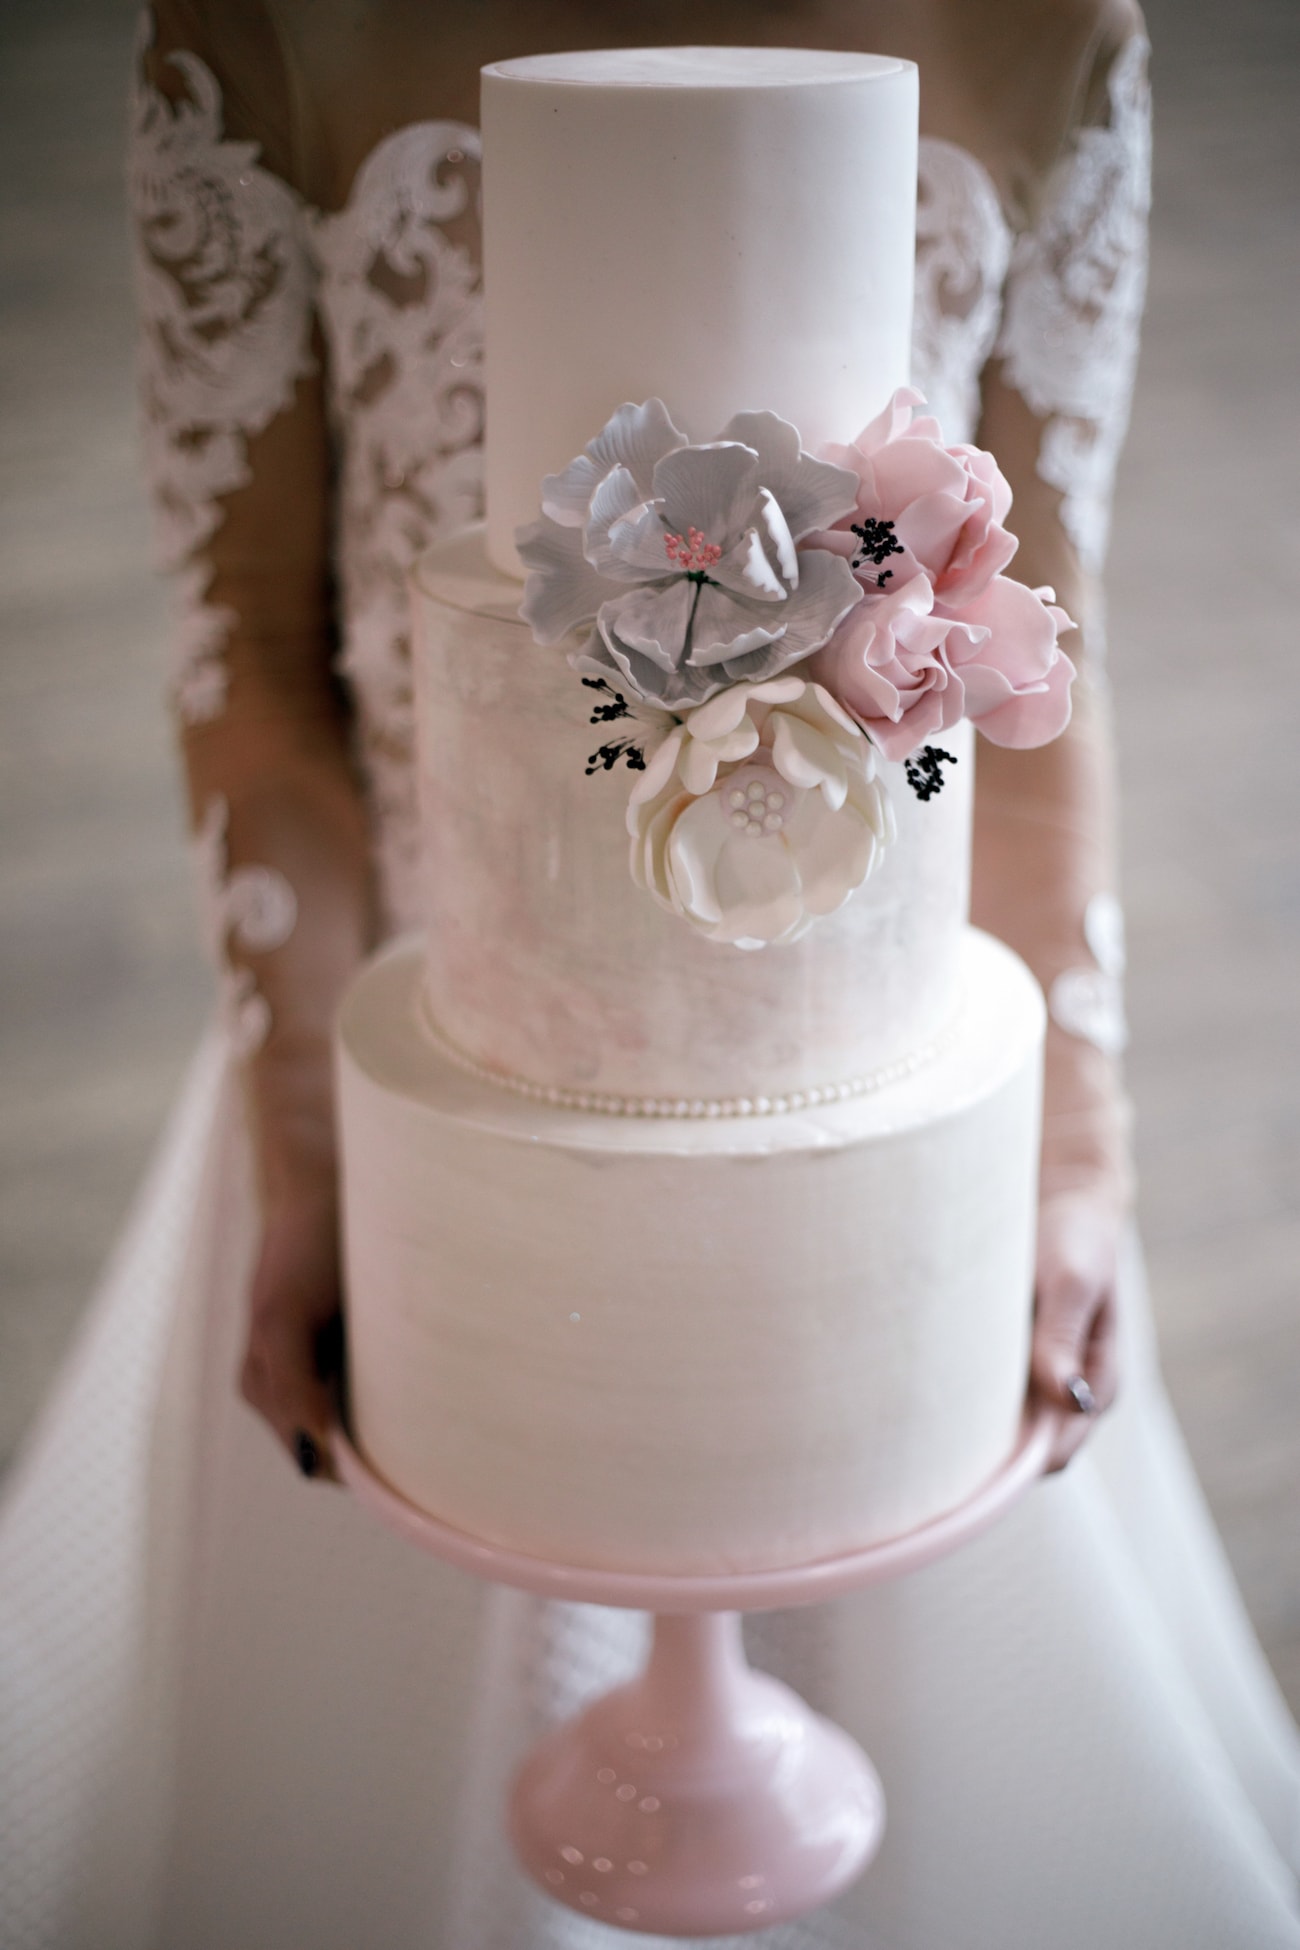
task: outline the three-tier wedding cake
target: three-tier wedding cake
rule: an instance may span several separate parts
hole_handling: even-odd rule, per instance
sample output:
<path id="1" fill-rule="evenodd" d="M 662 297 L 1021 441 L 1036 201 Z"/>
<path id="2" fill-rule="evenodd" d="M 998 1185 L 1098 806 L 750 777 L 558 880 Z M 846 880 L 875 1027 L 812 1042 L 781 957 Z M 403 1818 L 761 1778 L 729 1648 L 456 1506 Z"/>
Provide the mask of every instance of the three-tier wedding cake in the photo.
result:
<path id="1" fill-rule="evenodd" d="M 677 1573 L 798 1566 L 902 1532 L 963 1500 L 1013 1448 L 1027 1375 L 1043 1010 L 1034 982 L 1009 951 L 967 926 L 973 744 L 967 719 L 1023 704 L 987 661 L 1008 596 L 998 496 L 979 458 L 920 437 L 893 396 L 908 378 L 916 181 L 917 75 L 909 64 L 859 54 L 682 49 L 537 57 L 487 68 L 483 87 L 488 522 L 434 549 L 416 576 L 418 719 L 429 928 L 366 968 L 343 1007 L 339 1047 L 352 1433 L 371 1466 L 408 1499 L 455 1527 L 512 1548 L 582 1566 Z M 924 471 L 943 453 L 971 487 L 961 544 L 931 564 L 941 494 Z M 943 741 L 904 752 L 897 730 L 912 705 Z M 942 683 L 899 690 L 922 635 Z M 875 705 L 832 679 L 858 658 Z"/>

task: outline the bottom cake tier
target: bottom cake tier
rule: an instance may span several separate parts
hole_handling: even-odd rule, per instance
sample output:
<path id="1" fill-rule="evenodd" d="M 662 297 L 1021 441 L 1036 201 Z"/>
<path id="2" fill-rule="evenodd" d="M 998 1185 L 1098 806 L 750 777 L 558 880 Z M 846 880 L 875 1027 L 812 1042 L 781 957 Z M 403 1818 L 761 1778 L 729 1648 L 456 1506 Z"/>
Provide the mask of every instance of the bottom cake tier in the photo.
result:
<path id="1" fill-rule="evenodd" d="M 578 1566 L 672 1575 L 793 1568 L 896 1536 L 960 1503 L 999 1467 L 1014 1445 L 1028 1370 L 1043 1023 L 1042 998 L 1024 966 L 1003 946 L 971 929 L 963 945 L 958 1014 L 909 1072 L 847 1101 L 752 1115 L 617 1116 L 533 1100 L 470 1072 L 439 1049 L 421 1020 L 421 946 L 400 942 L 364 969 L 342 1009 L 339 1042 L 350 1415 L 355 1440 L 372 1467 L 407 1499 L 448 1524 L 502 1546 Z"/>

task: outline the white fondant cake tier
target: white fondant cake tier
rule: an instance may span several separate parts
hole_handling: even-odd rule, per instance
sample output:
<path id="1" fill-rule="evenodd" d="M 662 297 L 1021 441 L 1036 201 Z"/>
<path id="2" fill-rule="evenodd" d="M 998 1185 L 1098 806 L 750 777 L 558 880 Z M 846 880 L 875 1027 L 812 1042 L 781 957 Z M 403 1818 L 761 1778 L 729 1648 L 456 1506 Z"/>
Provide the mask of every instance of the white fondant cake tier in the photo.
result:
<path id="1" fill-rule="evenodd" d="M 622 402 L 658 394 L 691 440 L 711 440 L 736 411 L 769 409 L 794 422 L 809 449 L 827 439 L 849 441 L 909 376 L 917 158 L 917 69 L 910 63 L 863 54 L 765 48 L 670 48 L 558 54 L 503 62 L 484 69 L 482 99 L 486 328 L 488 553 L 498 568 L 518 573 L 514 528 L 537 517 L 541 478 L 566 466 Z"/>
<path id="2" fill-rule="evenodd" d="M 1006 948 L 970 931 L 960 947 L 960 1008 L 949 1040 L 926 1069 L 869 1097 L 800 1114 L 726 1121 L 614 1119 L 531 1103 L 471 1076 L 439 1055 L 421 1028 L 421 947 L 402 943 L 366 969 L 341 1017 L 339 1085 L 344 1164 L 350 1391 L 354 1434 L 371 1464 L 400 1492 L 447 1523 L 502 1545 L 580 1565 L 675 1573 L 795 1566 L 895 1535 L 960 1502 L 997 1468 L 1013 1445 L 1027 1374 L 1043 1007 L 1032 977 Z"/>
<path id="3" fill-rule="evenodd" d="M 749 952 L 707 940 L 660 907 L 630 879 L 624 814 L 632 777 L 622 769 L 586 777 L 586 759 L 608 734 L 589 723 L 593 698 L 557 651 L 539 648 L 516 614 L 520 584 L 496 575 L 484 556 L 481 530 L 470 530 L 424 557 L 415 580 L 417 719 L 428 928 L 426 994 L 431 1023 L 457 1050 L 490 1070 L 561 1092 L 672 1101 L 776 1098 L 822 1086 L 859 1082 L 894 1064 L 925 1059 L 953 1015 L 959 947 L 967 912 L 973 740 L 965 724 L 942 739 L 958 760 L 941 795 L 921 804 L 906 784 L 901 765 L 882 764 L 900 830 L 879 866 L 836 914 L 818 921 L 800 941 Z"/>

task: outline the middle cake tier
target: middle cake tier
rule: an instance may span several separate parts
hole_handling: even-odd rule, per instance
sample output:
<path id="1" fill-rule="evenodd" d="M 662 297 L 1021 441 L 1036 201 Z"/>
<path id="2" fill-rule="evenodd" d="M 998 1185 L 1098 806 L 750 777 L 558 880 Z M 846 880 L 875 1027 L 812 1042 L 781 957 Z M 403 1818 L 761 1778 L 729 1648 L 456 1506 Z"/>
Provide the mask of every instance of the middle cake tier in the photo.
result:
<path id="1" fill-rule="evenodd" d="M 625 813 L 631 779 L 621 767 L 588 775 L 588 759 L 607 734 L 590 721 L 599 696 L 583 686 L 559 648 L 541 649 L 517 614 L 522 586 L 489 567 L 480 530 L 469 530 L 424 557 L 415 580 L 417 712 L 428 938 L 424 1006 L 429 1032 L 465 1062 L 560 1102 L 591 1099 L 604 1109 L 696 1106 L 698 1114 L 803 1101 L 809 1092 L 843 1088 L 856 1095 L 932 1059 L 954 1017 L 960 944 L 967 916 L 974 749 L 968 725 L 943 734 L 953 758 L 943 792 L 921 803 L 907 784 L 902 764 L 879 765 L 899 829 L 878 867 L 844 904 L 798 940 L 751 951 L 707 939 L 661 908 L 631 879 Z"/>

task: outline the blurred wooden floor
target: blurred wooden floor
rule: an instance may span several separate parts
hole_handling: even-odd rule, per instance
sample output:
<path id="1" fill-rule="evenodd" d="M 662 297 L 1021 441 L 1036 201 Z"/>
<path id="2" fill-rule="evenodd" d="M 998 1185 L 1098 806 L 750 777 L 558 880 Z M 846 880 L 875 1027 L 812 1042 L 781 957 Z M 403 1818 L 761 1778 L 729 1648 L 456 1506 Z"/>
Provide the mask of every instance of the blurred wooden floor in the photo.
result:
<path id="1" fill-rule="evenodd" d="M 1252 1614 L 1293 1706 L 1300 1710 L 1300 939 L 1300 504 L 1294 350 L 1300 305 L 1300 163 L 1294 102 L 1300 75 L 1300 8 L 1291 0 L 1242 0 L 1226 33 L 1222 9 L 1203 0 L 1154 0 L 1148 10 L 1157 52 L 1157 178 L 1151 301 L 1137 411 L 1123 475 L 1112 560 L 1112 651 L 1126 791 L 1126 874 L 1143 1221 L 1171 1390 Z M 0 700 L 0 1463 L 11 1452 L 65 1349 L 181 1073 L 207 1005 L 208 983 L 194 940 L 175 771 L 159 696 L 165 603 L 151 576 L 133 445 L 129 288 L 119 165 L 132 13 L 128 0 L 8 0 L 0 13 Z"/>

